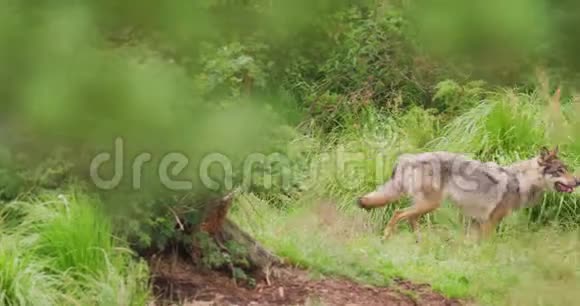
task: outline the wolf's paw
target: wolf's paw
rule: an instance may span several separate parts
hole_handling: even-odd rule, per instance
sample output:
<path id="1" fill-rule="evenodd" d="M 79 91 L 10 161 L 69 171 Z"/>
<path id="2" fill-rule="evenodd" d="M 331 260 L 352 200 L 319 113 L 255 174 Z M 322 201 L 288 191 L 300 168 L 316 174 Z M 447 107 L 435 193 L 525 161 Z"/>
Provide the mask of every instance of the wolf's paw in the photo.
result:
<path id="1" fill-rule="evenodd" d="M 381 241 L 385 241 L 390 239 L 392 237 L 392 233 L 389 231 L 387 232 L 385 232 L 381 238 Z"/>
<path id="2" fill-rule="evenodd" d="M 421 243 L 421 239 L 422 240 L 420 236 L 416 236 L 415 239 L 415 243 L 417 244 Z"/>

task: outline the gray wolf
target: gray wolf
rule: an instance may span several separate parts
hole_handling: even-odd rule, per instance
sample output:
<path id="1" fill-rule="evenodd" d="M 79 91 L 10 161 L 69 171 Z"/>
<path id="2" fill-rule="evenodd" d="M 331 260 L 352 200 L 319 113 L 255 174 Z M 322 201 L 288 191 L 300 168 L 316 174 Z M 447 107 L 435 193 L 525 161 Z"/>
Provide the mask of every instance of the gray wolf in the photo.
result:
<path id="1" fill-rule="evenodd" d="M 570 193 L 580 184 L 580 180 L 572 175 L 567 165 L 558 158 L 558 146 L 551 150 L 543 147 L 538 155 L 533 158 L 505 166 L 499 165 L 493 162 L 484 162 L 472 159 L 462 154 L 447 152 L 434 152 L 414 154 L 402 154 L 397 160 L 390 180 L 378 189 L 359 198 L 358 205 L 366 209 L 381 207 L 394 202 L 405 196 L 412 197 L 412 205 L 404 210 L 396 211 L 385 228 L 384 238 L 388 238 L 393 233 L 398 222 L 404 220 L 408 220 L 419 241 L 418 221 L 421 216 L 439 208 L 443 200 L 448 199 L 458 207 L 464 215 L 479 224 L 479 239 L 485 239 L 492 233 L 499 222 L 515 210 L 532 206 L 539 202 L 545 192 L 551 191 Z"/>

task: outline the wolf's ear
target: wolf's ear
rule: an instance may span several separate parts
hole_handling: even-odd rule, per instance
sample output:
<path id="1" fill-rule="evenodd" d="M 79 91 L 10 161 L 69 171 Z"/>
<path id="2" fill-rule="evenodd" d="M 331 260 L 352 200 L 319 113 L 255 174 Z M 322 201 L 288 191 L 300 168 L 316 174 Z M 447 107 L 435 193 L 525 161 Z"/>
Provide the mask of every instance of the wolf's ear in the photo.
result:
<path id="1" fill-rule="evenodd" d="M 555 157 L 559 152 L 559 147 L 557 144 L 552 151 L 551 154 L 551 155 Z"/>
<path id="2" fill-rule="evenodd" d="M 547 161 L 550 159 L 551 153 L 549 149 L 547 147 L 543 146 L 540 150 L 538 162 L 540 166 L 542 166 L 546 165 Z"/>
<path id="3" fill-rule="evenodd" d="M 550 155 L 550 151 L 546 146 L 542 146 L 540 150 L 540 154 L 539 155 L 541 159 L 545 159 Z"/>

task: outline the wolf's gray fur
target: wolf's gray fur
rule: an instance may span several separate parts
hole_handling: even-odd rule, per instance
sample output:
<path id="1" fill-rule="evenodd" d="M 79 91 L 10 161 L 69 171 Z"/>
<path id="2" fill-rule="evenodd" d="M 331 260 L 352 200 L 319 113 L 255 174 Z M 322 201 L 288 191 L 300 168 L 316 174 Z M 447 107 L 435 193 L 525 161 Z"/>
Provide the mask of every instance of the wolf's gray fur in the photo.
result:
<path id="1" fill-rule="evenodd" d="M 489 230 L 504 217 L 514 210 L 533 205 L 538 202 L 544 192 L 553 190 L 561 192 L 572 192 L 579 182 L 576 178 L 569 173 L 567 167 L 557 156 L 557 148 L 551 151 L 544 148 L 537 157 L 507 166 L 502 166 L 492 162 L 484 162 L 472 159 L 462 154 L 446 152 L 434 152 L 415 154 L 403 154 L 397 160 L 391 179 L 378 190 L 359 198 L 359 205 L 364 208 L 380 207 L 397 200 L 404 196 L 413 197 L 413 205 L 405 210 L 396 212 L 385 231 L 385 236 L 389 235 L 398 221 L 408 219 L 412 226 L 416 231 L 418 218 L 422 215 L 438 208 L 444 199 L 449 199 L 461 209 L 465 216 L 472 218 L 485 227 L 484 231 Z"/>

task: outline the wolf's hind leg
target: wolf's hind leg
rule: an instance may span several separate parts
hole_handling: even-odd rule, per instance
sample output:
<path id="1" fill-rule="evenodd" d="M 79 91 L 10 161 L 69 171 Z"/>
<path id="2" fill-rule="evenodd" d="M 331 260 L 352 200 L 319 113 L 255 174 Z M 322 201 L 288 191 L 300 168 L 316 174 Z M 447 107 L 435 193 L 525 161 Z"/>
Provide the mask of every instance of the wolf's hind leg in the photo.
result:
<path id="1" fill-rule="evenodd" d="M 363 196 L 358 199 L 358 205 L 362 208 L 368 209 L 373 208 L 381 207 L 394 202 L 400 199 L 403 195 L 399 187 L 397 187 L 395 182 L 392 180 L 385 184 L 382 188 L 378 190 L 367 194 Z"/>
<path id="2" fill-rule="evenodd" d="M 418 226 L 418 221 L 421 216 L 432 211 L 436 210 L 440 205 L 441 201 L 441 197 L 435 197 L 427 198 L 422 196 L 415 198 L 413 205 L 403 210 L 396 211 L 384 230 L 384 239 L 389 238 L 395 231 L 396 226 L 399 221 L 407 219 L 411 225 L 413 230 L 417 236 L 418 241 L 420 237 Z"/>

